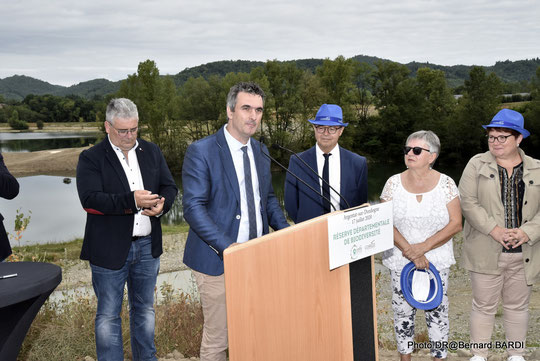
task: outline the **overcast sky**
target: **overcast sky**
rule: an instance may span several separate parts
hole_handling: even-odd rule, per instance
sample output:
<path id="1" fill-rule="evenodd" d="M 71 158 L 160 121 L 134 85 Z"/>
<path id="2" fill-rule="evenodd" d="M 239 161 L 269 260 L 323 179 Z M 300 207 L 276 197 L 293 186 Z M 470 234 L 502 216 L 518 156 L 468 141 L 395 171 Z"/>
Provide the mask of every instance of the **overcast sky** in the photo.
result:
<path id="1" fill-rule="evenodd" d="M 0 0 L 0 79 L 16 74 L 30 76 L 55 84 L 68 86 L 96 78 L 104 78 L 115 81 L 136 72 L 138 63 L 150 58 L 156 62 L 161 74 L 175 74 L 186 68 L 220 60 L 286 60 L 306 58 L 334 58 L 340 55 L 347 57 L 358 55 L 376 56 L 404 63 L 415 61 L 449 65 L 491 65 L 500 60 L 517 60 L 540 57 L 540 1 L 536 0 L 309 0 L 244 1 L 226 0 L 93 0 L 89 1 L 39 0 Z"/>

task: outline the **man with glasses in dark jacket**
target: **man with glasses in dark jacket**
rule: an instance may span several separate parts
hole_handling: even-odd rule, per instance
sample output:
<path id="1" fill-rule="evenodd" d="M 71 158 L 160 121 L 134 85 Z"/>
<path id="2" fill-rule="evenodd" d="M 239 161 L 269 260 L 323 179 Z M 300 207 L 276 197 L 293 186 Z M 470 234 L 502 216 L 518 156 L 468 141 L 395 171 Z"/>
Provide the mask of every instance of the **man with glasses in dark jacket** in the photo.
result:
<path id="1" fill-rule="evenodd" d="M 343 148 L 338 145 L 338 141 L 348 123 L 343 123 L 342 109 L 337 104 L 323 104 L 318 111 L 315 118 L 308 121 L 313 124 L 316 145 L 298 155 L 304 162 L 292 155 L 289 162 L 289 170 L 320 193 L 317 193 L 288 173 L 285 182 L 285 208 L 290 218 L 296 223 L 311 219 L 332 211 L 358 206 L 367 202 L 367 163 L 365 158 Z"/>

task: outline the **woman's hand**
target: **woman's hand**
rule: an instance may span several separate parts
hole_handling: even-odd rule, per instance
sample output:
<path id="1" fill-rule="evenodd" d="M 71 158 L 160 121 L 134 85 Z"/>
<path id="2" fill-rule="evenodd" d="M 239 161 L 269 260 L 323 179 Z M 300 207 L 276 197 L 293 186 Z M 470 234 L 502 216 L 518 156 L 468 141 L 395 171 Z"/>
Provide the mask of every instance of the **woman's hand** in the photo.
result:
<path id="1" fill-rule="evenodd" d="M 429 267 L 429 263 L 428 259 L 424 256 L 422 256 L 420 257 L 412 260 L 412 261 L 415 265 L 416 269 L 428 269 Z"/>
<path id="2" fill-rule="evenodd" d="M 510 236 L 509 238 L 507 234 L 509 230 L 501 227 L 500 228 L 497 224 L 489 234 L 493 239 L 501 244 L 505 249 L 509 250 L 512 245 L 512 241 Z"/>
<path id="3" fill-rule="evenodd" d="M 425 246 L 424 243 L 419 243 L 417 244 L 410 244 L 409 247 L 405 248 L 403 251 L 403 256 L 412 261 L 421 257 L 424 256 L 427 251 Z"/>
<path id="4" fill-rule="evenodd" d="M 507 244 L 509 244 L 512 248 L 516 248 L 523 244 L 524 243 L 526 243 L 529 239 L 528 235 L 522 230 L 518 228 L 514 228 L 516 229 L 509 229 L 507 230 L 505 235 L 506 235 L 505 239 L 507 240 Z"/>

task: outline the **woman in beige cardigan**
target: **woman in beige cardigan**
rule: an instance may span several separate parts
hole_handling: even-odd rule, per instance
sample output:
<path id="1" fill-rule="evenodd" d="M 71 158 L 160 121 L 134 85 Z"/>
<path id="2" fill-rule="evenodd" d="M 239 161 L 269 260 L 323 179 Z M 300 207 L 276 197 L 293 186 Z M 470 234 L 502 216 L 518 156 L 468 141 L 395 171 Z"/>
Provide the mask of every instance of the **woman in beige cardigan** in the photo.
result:
<path id="1" fill-rule="evenodd" d="M 473 355 L 471 361 L 487 361 L 497 306 L 502 297 L 504 327 L 506 336 L 509 361 L 522 361 L 529 319 L 528 308 L 533 282 L 539 278 L 540 268 L 540 161 L 527 156 L 519 147 L 520 142 L 530 134 L 524 127 L 523 115 L 512 110 L 504 109 L 495 115 L 490 124 L 486 126 L 489 151 L 475 156 L 468 163 L 462 175 L 459 185 L 462 211 L 465 218 L 462 266 L 469 270 L 472 288 L 472 307 L 470 321 L 471 348 Z"/>

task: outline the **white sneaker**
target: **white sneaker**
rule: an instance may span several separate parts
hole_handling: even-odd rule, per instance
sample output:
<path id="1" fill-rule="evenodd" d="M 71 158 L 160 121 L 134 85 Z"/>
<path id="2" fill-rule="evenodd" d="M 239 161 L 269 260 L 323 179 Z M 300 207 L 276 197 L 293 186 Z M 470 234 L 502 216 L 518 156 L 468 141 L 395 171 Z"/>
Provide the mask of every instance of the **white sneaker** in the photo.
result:
<path id="1" fill-rule="evenodd" d="M 468 361 L 487 361 L 486 358 L 476 355 L 475 355 Z"/>
<path id="2" fill-rule="evenodd" d="M 511 356 L 506 360 L 509 361 L 525 361 L 525 360 L 522 356 L 518 356 L 514 355 L 515 356 Z"/>

